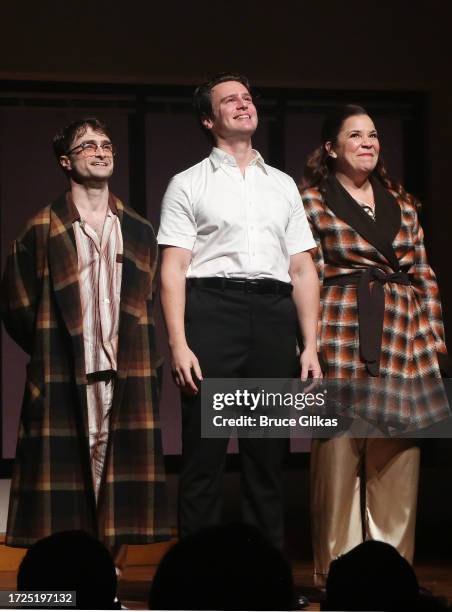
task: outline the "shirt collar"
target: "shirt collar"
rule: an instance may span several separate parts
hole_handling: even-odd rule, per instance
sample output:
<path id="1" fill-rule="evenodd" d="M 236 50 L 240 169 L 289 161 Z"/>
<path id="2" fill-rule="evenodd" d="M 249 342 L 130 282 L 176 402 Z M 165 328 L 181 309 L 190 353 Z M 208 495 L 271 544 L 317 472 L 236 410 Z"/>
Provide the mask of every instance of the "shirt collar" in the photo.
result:
<path id="1" fill-rule="evenodd" d="M 214 169 L 215 170 L 224 165 L 236 167 L 238 166 L 234 157 L 225 151 L 217 147 L 214 147 L 211 152 L 209 158 Z M 253 149 L 252 150 L 254 154 L 254 158 L 250 161 L 249 166 L 256 165 L 262 168 L 262 169 L 267 175 L 266 165 L 263 158 L 257 150 Z"/>

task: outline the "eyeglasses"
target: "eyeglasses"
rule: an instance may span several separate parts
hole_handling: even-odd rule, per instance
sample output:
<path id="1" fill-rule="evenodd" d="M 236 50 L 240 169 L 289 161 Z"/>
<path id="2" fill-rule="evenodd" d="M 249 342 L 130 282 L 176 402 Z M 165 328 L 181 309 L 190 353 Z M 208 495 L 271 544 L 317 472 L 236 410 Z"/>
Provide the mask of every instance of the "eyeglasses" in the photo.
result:
<path id="1" fill-rule="evenodd" d="M 67 151 L 66 155 L 73 153 L 82 155 L 84 157 L 91 157 L 96 155 L 99 147 L 105 156 L 115 156 L 115 150 L 113 144 L 110 142 L 106 142 L 99 144 L 93 141 L 86 141 Z"/>

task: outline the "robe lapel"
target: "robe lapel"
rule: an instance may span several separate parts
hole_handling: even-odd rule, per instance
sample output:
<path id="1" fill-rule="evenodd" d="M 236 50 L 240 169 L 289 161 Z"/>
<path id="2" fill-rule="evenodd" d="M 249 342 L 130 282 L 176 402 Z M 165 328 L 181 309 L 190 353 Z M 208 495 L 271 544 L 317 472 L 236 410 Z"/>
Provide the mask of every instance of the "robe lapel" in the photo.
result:
<path id="1" fill-rule="evenodd" d="M 131 356 L 135 354 L 132 344 L 140 318 L 146 316 L 146 301 L 151 291 L 150 257 L 149 246 L 136 232 L 136 224 L 132 216 L 125 212 L 122 202 L 115 198 L 114 202 L 120 219 L 123 242 L 122 273 L 120 304 L 120 315 L 118 337 L 118 346 L 117 365 L 118 383 L 115 389 L 115 406 L 120 405 L 122 396 L 123 384 L 128 374 Z M 142 369 L 144 364 L 134 364 L 134 368 Z"/>
<path id="2" fill-rule="evenodd" d="M 75 239 L 72 223 L 78 215 L 76 210 L 72 203 L 70 191 L 61 196 L 52 204 L 51 209 L 49 247 L 49 269 L 55 297 L 61 317 L 70 335 L 73 347 L 75 378 L 77 385 L 85 384 L 86 380 L 83 337 L 83 325 L 79 286 L 78 263 Z"/>
<path id="3" fill-rule="evenodd" d="M 375 221 L 370 217 L 346 190 L 334 176 L 329 176 L 326 185 L 326 198 L 327 206 L 340 218 L 357 231 L 360 235 L 377 249 L 387 260 L 394 271 L 399 270 L 399 263 L 392 245 L 393 241 L 401 226 L 401 214 L 400 207 L 395 199 L 381 183 L 378 179 L 371 177 L 371 181 L 374 192 L 375 202 Z"/>

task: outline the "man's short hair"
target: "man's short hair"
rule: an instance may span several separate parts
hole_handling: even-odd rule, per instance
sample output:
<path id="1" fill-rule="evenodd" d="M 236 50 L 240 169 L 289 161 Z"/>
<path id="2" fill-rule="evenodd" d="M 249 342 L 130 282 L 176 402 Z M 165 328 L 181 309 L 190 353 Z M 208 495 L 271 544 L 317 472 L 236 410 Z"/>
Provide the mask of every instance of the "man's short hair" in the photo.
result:
<path id="1" fill-rule="evenodd" d="M 228 72 L 222 72 L 214 75 L 207 81 L 198 86 L 194 92 L 193 103 L 197 116 L 199 122 L 201 126 L 211 138 L 211 132 L 205 128 L 203 124 L 204 118 L 213 118 L 213 113 L 211 101 L 211 90 L 217 85 L 224 82 L 236 81 L 245 86 L 247 90 L 251 93 L 251 89 L 249 81 L 247 77 L 238 73 Z"/>
<path id="2" fill-rule="evenodd" d="M 105 134 L 111 141 L 109 129 L 105 123 L 94 117 L 87 117 L 74 121 L 67 125 L 58 132 L 53 139 L 53 149 L 58 162 L 62 155 L 66 155 L 71 148 L 72 144 L 77 137 L 81 136 L 90 128 L 96 132 Z"/>

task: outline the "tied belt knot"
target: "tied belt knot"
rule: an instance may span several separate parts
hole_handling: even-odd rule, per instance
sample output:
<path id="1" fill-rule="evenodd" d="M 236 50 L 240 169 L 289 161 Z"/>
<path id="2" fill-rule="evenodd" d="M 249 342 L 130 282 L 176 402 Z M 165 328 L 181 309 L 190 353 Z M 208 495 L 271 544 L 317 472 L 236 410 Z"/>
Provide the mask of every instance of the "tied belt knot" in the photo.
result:
<path id="1" fill-rule="evenodd" d="M 379 375 L 385 305 L 384 284 L 389 283 L 396 283 L 409 286 L 411 282 L 408 274 L 401 271 L 386 273 L 377 268 L 366 268 L 365 270 L 355 273 L 335 276 L 324 280 L 324 286 L 357 286 L 357 297 L 360 355 L 369 373 L 373 376 Z"/>

